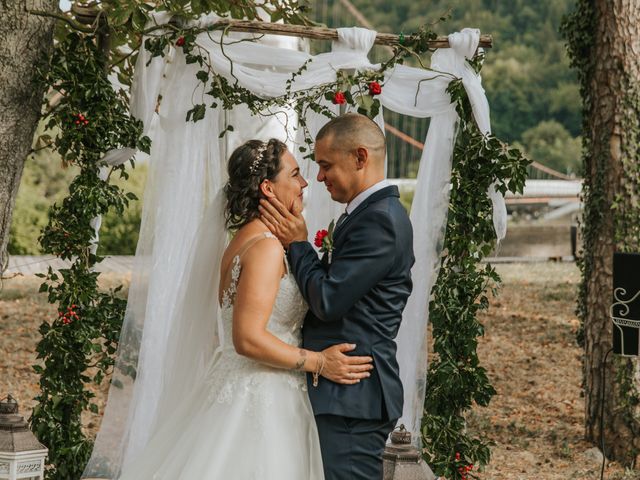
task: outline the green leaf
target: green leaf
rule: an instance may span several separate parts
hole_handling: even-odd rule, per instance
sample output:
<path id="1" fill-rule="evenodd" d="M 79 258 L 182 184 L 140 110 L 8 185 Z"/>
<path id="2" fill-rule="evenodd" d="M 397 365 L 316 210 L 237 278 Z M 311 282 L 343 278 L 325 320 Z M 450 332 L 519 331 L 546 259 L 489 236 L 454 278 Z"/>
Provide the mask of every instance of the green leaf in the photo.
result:
<path id="1" fill-rule="evenodd" d="M 271 23 L 275 23 L 283 19 L 283 11 L 279 9 L 278 9 L 271 13 L 270 17 Z"/>
<path id="2" fill-rule="evenodd" d="M 196 78 L 200 81 L 204 83 L 207 83 L 209 79 L 209 75 L 207 71 L 201 70 L 196 73 Z"/>

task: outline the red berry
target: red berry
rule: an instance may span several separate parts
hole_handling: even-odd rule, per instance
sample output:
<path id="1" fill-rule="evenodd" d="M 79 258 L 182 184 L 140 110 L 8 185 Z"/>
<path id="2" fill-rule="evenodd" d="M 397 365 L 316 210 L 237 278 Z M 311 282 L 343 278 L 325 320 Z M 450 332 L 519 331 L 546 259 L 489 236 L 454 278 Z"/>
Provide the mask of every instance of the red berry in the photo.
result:
<path id="1" fill-rule="evenodd" d="M 374 81 L 375 82 L 370 82 L 368 86 L 370 95 L 373 96 L 378 95 L 382 92 L 382 88 L 380 84 L 379 83 Z"/>
<path id="2" fill-rule="evenodd" d="M 338 91 L 334 93 L 334 98 L 332 99 L 332 103 L 334 104 L 341 105 L 346 103 L 346 98 L 343 92 L 339 91 Z"/>
<path id="3" fill-rule="evenodd" d="M 76 125 L 79 125 L 80 123 L 79 119 L 78 121 L 77 119 L 75 122 Z"/>
<path id="4" fill-rule="evenodd" d="M 176 42 L 176 45 L 179 47 L 183 46 L 185 43 L 185 38 L 181 36 L 181 38 L 180 36 Z"/>

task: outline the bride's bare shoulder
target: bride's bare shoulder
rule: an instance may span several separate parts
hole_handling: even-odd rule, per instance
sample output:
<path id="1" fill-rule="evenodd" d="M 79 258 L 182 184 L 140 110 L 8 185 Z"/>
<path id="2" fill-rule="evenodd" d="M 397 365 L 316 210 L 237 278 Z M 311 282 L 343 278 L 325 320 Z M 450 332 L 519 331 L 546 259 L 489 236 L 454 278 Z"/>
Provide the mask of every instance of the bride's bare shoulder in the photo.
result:
<path id="1" fill-rule="evenodd" d="M 250 223 L 237 231 L 224 252 L 222 261 L 223 271 L 225 265 L 229 264 L 236 256 L 240 256 L 244 265 L 257 261 L 282 260 L 284 253 L 281 243 L 277 239 L 267 232 L 261 224 L 254 224 Z"/>

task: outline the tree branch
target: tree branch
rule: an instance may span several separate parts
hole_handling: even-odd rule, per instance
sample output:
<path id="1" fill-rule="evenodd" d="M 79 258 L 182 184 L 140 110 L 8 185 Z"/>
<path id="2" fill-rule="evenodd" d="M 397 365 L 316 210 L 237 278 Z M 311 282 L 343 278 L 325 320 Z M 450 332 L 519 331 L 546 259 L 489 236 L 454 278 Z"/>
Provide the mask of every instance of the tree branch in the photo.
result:
<path id="1" fill-rule="evenodd" d="M 235 20 L 221 19 L 210 25 L 208 28 L 213 29 L 227 29 L 231 31 L 238 31 L 242 32 L 270 34 L 329 40 L 338 40 L 338 33 L 336 29 L 323 27 L 313 27 L 255 21 Z M 393 46 L 401 44 L 399 35 L 378 32 L 376 37 L 375 44 Z M 448 37 L 444 36 L 440 36 L 435 39 L 428 42 L 428 48 L 450 48 Z M 491 35 L 481 35 L 478 47 L 487 48 L 491 48 L 493 44 Z M 405 36 L 406 42 L 411 41 L 411 36 Z"/>
<path id="2" fill-rule="evenodd" d="M 94 33 L 93 29 L 85 26 L 64 15 L 56 13 L 49 12 L 36 10 L 27 10 L 28 13 L 31 14 L 44 17 L 48 17 L 63 21 L 69 25 L 74 29 L 86 33 Z"/>

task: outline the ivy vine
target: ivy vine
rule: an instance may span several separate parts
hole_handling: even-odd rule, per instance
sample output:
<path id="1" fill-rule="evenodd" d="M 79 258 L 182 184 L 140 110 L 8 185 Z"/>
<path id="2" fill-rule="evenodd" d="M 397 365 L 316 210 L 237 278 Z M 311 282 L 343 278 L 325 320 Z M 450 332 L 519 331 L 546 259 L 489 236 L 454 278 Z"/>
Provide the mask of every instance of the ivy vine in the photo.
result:
<path id="1" fill-rule="evenodd" d="M 591 162 L 597 162 L 596 169 L 602 172 L 606 165 L 607 159 L 603 154 L 598 158 L 593 158 L 590 135 L 586 134 L 589 130 L 588 120 L 592 105 L 590 82 L 593 77 L 595 67 L 593 49 L 595 44 L 593 34 L 596 30 L 596 19 L 594 3 L 590 0 L 578 0 L 574 11 L 565 17 L 561 26 L 561 32 L 567 40 L 567 45 L 570 62 L 570 66 L 577 72 L 583 106 L 582 134 L 582 161 L 583 169 L 580 175 L 585 179 L 580 199 L 583 206 L 583 211 L 580 225 L 583 238 L 583 245 L 593 245 L 606 209 L 604 190 L 604 176 L 597 176 L 593 179 L 589 174 Z M 587 284 L 586 279 L 591 277 L 595 258 L 589 254 L 590 248 L 584 248 L 576 260 L 582 279 L 579 288 L 576 312 L 581 321 L 581 325 L 577 333 L 577 340 L 580 346 L 584 346 L 584 319 L 586 315 Z M 605 131 L 600 134 L 605 135 Z"/>
<path id="2" fill-rule="evenodd" d="M 452 166 L 452 186 L 444 248 L 442 253 L 440 274 L 431 293 L 430 312 L 433 340 L 433 359 L 429 366 L 422 429 L 423 442 L 426 448 L 425 458 L 437 475 L 452 479 L 477 478 L 472 471 L 489 463 L 491 442 L 470 435 L 466 428 L 465 413 L 474 405 L 487 406 L 495 392 L 477 355 L 478 338 L 484 334 L 484 326 L 477 321 L 478 312 L 489 308 L 489 293 L 496 294 L 501 279 L 492 265 L 480 263 L 495 248 L 495 234 L 492 217 L 492 204 L 486 193 L 492 184 L 502 195 L 508 191 L 522 193 L 527 174 L 526 168 L 530 161 L 524 158 L 520 151 L 505 144 L 495 137 L 481 133 L 473 119 L 470 103 L 460 80 L 451 82 L 448 89 L 460 118 Z M 473 63 L 479 69 L 480 62 Z"/>
<path id="3" fill-rule="evenodd" d="M 93 267 L 103 259 L 93 253 L 95 231 L 92 226 L 92 219 L 113 209 L 120 214 L 136 197 L 107 181 L 112 174 L 128 177 L 124 166 L 110 168 L 106 181 L 100 174 L 99 160 L 107 150 L 126 147 L 149 151 L 149 139 L 142 136 L 142 123 L 129 116 L 127 99 L 124 94 L 113 89 L 105 65 L 107 61 L 94 36 L 71 33 L 58 42 L 50 62 L 41 72 L 41 81 L 63 93 L 63 100 L 45 116 L 47 131 L 41 139 L 62 156 L 64 163 L 77 165 L 80 171 L 69 186 L 69 195 L 58 205 L 54 205 L 49 212 L 49 221 L 39 238 L 43 251 L 71 261 L 71 266 L 55 273 L 50 266 L 39 291 L 47 293 L 49 302 L 58 306 L 58 316 L 44 321 L 40 328 L 41 339 L 37 346 L 37 356 L 42 362 L 33 368 L 40 376 L 40 393 L 30 421 L 37 436 L 49 449 L 47 478 L 68 479 L 79 478 L 91 452 L 92 445 L 82 431 L 81 416 L 84 411 L 98 412 L 98 407 L 92 402 L 93 394 L 84 387 L 88 382 L 100 385 L 112 366 L 126 304 L 119 292 L 121 286 L 105 293 L 98 288 L 98 274 Z"/>

